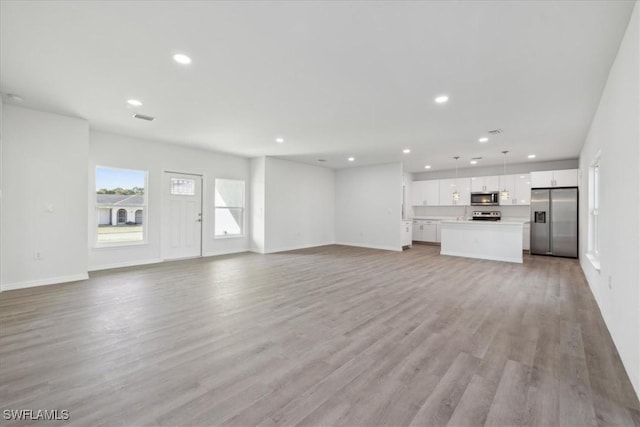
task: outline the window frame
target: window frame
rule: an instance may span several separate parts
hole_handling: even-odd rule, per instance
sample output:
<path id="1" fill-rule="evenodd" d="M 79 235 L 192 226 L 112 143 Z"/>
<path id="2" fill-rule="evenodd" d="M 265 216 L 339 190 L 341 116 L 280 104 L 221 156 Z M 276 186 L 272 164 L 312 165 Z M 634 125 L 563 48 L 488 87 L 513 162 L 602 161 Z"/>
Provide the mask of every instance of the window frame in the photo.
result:
<path id="1" fill-rule="evenodd" d="M 95 216 L 93 224 L 94 229 L 93 234 L 93 249 L 104 249 L 124 247 L 148 245 L 148 215 L 149 172 L 146 170 L 135 169 L 101 165 L 94 165 L 94 179 L 92 192 L 93 194 L 94 214 Z M 135 211 L 142 209 L 142 218 L 143 236 L 142 240 L 118 242 L 99 242 L 98 237 L 99 207 L 97 201 L 97 169 L 108 169 L 132 172 L 140 172 L 144 174 L 144 182 L 143 207 L 136 207 Z"/>
<path id="2" fill-rule="evenodd" d="M 247 235 L 246 200 L 246 180 L 234 178 L 224 178 L 220 177 L 218 178 L 214 178 L 213 205 L 213 239 L 222 239 L 245 238 Z M 217 235 L 216 230 L 217 225 L 216 222 L 216 215 L 217 209 L 242 209 L 242 224 L 241 233 L 229 235 Z M 218 206 L 216 203 L 216 199 L 215 195 L 218 187 L 218 181 L 236 181 L 242 183 L 242 206 Z"/>

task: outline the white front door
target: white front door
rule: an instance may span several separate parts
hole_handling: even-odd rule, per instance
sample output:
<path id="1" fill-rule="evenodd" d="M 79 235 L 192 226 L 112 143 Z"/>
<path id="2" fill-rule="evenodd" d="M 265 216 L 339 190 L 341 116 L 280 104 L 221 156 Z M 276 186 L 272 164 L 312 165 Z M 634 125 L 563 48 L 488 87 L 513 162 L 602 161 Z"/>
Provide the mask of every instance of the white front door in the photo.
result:
<path id="1" fill-rule="evenodd" d="M 164 173 L 164 197 L 162 237 L 163 245 L 163 259 L 175 259 L 201 256 L 202 214 L 202 177 L 197 175 L 182 174 L 169 172 Z"/>

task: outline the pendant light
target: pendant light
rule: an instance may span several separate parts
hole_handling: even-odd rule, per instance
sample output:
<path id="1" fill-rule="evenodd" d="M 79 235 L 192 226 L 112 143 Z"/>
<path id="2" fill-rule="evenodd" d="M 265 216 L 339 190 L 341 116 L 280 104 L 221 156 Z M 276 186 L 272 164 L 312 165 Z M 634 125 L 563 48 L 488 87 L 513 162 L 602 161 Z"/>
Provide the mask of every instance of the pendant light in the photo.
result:
<path id="1" fill-rule="evenodd" d="M 504 154 L 503 171 L 503 189 L 500 193 L 500 196 L 501 200 L 508 200 L 509 198 L 509 192 L 506 187 L 506 156 L 508 152 L 509 151 L 502 151 L 503 156 Z"/>
<path id="2" fill-rule="evenodd" d="M 460 194 L 457 187 L 458 171 L 458 162 L 459 156 L 454 156 L 456 157 L 452 157 L 456 160 L 456 168 L 455 179 L 454 184 L 455 182 L 453 196 L 453 201 L 457 202 L 460 198 Z"/>

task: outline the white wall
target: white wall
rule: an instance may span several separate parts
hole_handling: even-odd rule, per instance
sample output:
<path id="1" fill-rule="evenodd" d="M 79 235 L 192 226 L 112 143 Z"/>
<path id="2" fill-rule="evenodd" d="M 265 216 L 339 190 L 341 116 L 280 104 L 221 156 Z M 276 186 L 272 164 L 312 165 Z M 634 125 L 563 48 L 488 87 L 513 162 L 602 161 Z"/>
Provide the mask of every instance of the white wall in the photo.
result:
<path id="1" fill-rule="evenodd" d="M 267 253 L 331 244 L 335 242 L 334 229 L 335 204 L 334 186 L 334 170 L 275 158 L 266 157 L 265 238 L 265 249 Z"/>
<path id="2" fill-rule="evenodd" d="M 84 120 L 12 106 L 5 105 L 2 112 L 3 118 L 2 196 L 3 200 L 2 225 L 2 253 L 3 259 L 2 280 L 4 290 L 84 279 L 87 275 L 87 210 L 87 164 L 89 140 L 89 123 Z M 42 259 L 36 260 L 36 251 Z"/>
<path id="3" fill-rule="evenodd" d="M 336 217 L 336 242 L 342 244 L 400 251 L 402 250 L 400 230 L 401 222 L 402 186 L 402 167 L 401 162 L 381 165 L 357 167 L 339 170 L 335 173 L 336 202 L 335 207 Z"/>
<path id="4" fill-rule="evenodd" d="M 251 207 L 250 230 L 251 241 L 250 244 L 251 251 L 261 253 L 265 253 L 265 168 L 266 158 L 264 157 L 250 159 L 250 203 Z"/>
<path id="5" fill-rule="evenodd" d="M 96 208 L 88 204 L 89 216 L 89 270 L 93 270 L 128 265 L 157 262 L 162 259 L 161 245 L 162 191 L 162 182 L 164 171 L 198 174 L 203 175 L 203 256 L 247 251 L 249 247 L 249 230 L 245 225 L 245 236 L 236 238 L 214 239 L 214 183 L 216 178 L 242 179 L 249 188 L 249 159 L 230 155 L 102 132 L 92 131 L 90 137 L 89 166 L 89 185 L 85 187 L 85 194 L 89 194 L 89 200 L 95 200 L 95 166 L 105 166 L 148 171 L 148 209 L 147 222 L 148 244 L 111 248 L 95 248 L 95 227 L 98 221 Z M 245 191 L 245 207 L 249 207 L 249 191 Z M 245 224 L 249 223 L 250 213 L 245 209 Z M 85 159 L 84 167 L 86 171 L 87 164 Z M 87 238 L 83 244 L 86 249 Z"/>
<path id="6" fill-rule="evenodd" d="M 581 197 L 580 204 L 580 260 L 590 286 L 636 392 L 640 395 L 640 282 L 640 157 L 640 91 L 639 42 L 640 6 L 636 3 L 632 17 L 612 68 L 580 156 Z M 588 184 L 589 168 L 600 151 L 600 170 L 601 184 L 599 217 L 600 231 L 600 273 L 596 270 L 585 255 L 588 249 Z"/>
<path id="7" fill-rule="evenodd" d="M 2 241 L 1 237 L 3 228 L 2 227 L 2 182 L 2 151 L 4 135 L 3 124 L 3 105 L 4 107 L 2 96 L 0 96 L 0 292 L 2 289 L 2 280 L 3 276 L 2 272 L 3 260 L 2 253 L 3 255 L 2 246 Z"/>

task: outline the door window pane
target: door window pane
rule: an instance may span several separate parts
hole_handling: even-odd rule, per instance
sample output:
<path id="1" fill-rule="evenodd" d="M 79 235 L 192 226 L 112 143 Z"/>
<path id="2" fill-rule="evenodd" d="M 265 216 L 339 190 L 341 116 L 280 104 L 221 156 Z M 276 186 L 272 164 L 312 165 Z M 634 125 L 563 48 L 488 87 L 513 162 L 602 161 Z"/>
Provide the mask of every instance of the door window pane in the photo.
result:
<path id="1" fill-rule="evenodd" d="M 195 195 L 195 180 L 189 179 L 171 178 L 171 195 L 187 195 L 191 196 Z"/>

